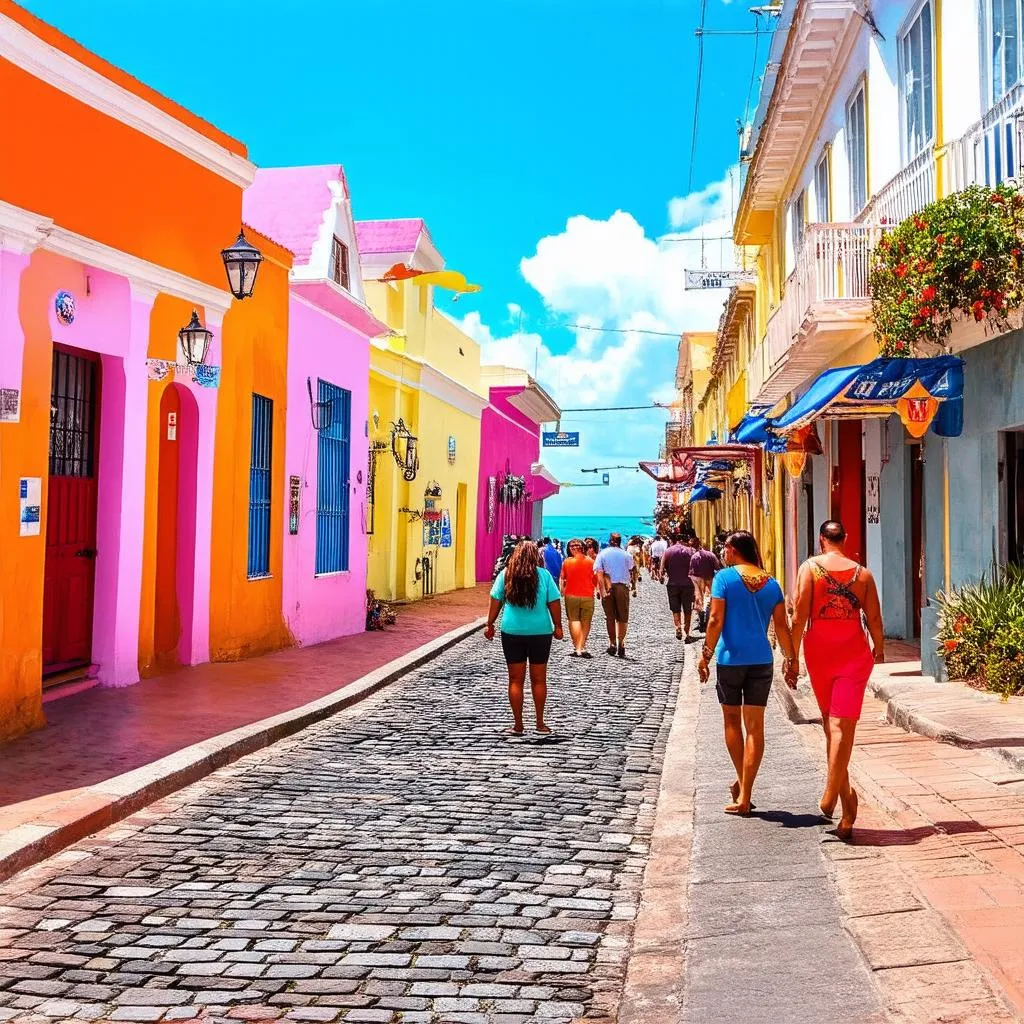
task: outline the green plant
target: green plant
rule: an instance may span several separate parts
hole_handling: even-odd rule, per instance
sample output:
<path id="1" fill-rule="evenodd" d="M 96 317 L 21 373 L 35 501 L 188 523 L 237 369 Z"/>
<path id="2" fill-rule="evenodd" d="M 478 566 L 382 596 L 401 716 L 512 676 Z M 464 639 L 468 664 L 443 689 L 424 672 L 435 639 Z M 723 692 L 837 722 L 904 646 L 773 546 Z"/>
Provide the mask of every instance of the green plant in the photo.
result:
<path id="1" fill-rule="evenodd" d="M 1002 184 L 993 189 L 976 185 L 938 200 L 886 232 L 873 251 L 870 274 L 873 317 L 882 355 L 911 358 L 921 345 L 944 346 L 955 320 L 967 316 L 1001 330 L 1008 330 L 1007 316 L 1024 302 L 1024 195 Z"/>
<path id="2" fill-rule="evenodd" d="M 939 626 L 936 638 L 939 653 L 951 678 L 968 680 L 974 685 L 999 693 L 1005 698 L 1024 691 L 1024 571 L 1014 566 L 994 567 L 980 579 L 936 596 L 939 613 Z"/>

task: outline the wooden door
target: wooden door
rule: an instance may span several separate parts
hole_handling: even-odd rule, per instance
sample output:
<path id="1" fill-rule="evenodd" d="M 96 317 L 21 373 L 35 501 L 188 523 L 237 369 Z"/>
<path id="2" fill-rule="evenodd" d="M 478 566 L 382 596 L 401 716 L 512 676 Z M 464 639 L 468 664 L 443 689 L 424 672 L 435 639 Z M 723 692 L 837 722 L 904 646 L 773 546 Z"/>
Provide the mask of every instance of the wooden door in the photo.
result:
<path id="1" fill-rule="evenodd" d="M 44 585 L 43 649 L 44 674 L 90 663 L 91 653 L 96 546 L 98 404 L 100 376 L 99 357 L 57 349 L 53 351 Z"/>
<path id="2" fill-rule="evenodd" d="M 912 600 L 912 610 L 911 629 L 913 637 L 917 638 L 921 636 L 921 620 L 923 577 L 923 493 L 924 489 L 923 464 L 921 460 L 922 448 L 921 444 L 909 445 L 910 459 L 911 499 L 911 556 L 908 571 Z"/>

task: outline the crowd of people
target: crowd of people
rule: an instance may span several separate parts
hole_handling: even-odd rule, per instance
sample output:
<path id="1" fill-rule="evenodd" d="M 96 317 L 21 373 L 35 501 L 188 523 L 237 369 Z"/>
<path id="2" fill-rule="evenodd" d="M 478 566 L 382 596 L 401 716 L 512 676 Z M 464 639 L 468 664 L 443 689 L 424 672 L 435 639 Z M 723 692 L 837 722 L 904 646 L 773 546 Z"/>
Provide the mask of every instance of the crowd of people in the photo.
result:
<path id="1" fill-rule="evenodd" d="M 835 519 L 823 524 L 819 533 L 820 553 L 801 565 L 792 606 L 788 609 L 781 585 L 765 570 L 756 539 L 747 530 L 716 534 L 714 551 L 692 532 L 631 538 L 624 548 L 622 535 L 613 532 L 604 548 L 593 538 L 572 539 L 564 546 L 549 538 L 519 542 L 494 581 L 484 636 L 492 641 L 499 615 L 513 721 L 509 734 L 523 736 L 524 689 L 528 672 L 538 734 L 552 733 L 544 718 L 547 690 L 547 667 L 553 640 L 563 640 L 563 605 L 572 647 L 569 657 L 591 659 L 587 646 L 597 603 L 605 614 L 609 656 L 625 660 L 631 602 L 645 573 L 651 582 L 664 586 L 677 641 L 704 642 L 697 667 L 702 685 L 709 680 L 712 659 L 716 662 L 717 697 L 722 708 L 725 744 L 736 771 L 725 813 L 747 817 L 754 808 L 752 791 L 764 752 L 764 715 L 775 676 L 774 640 L 783 653 L 782 678 L 792 689 L 798 685 L 801 648 L 825 730 L 828 775 L 819 810 L 829 820 L 841 806 L 838 836 L 849 841 L 857 814 L 859 798 L 849 782 L 848 767 L 868 679 L 875 664 L 884 661 L 884 634 L 876 583 L 867 569 L 844 554 L 845 528 Z"/>

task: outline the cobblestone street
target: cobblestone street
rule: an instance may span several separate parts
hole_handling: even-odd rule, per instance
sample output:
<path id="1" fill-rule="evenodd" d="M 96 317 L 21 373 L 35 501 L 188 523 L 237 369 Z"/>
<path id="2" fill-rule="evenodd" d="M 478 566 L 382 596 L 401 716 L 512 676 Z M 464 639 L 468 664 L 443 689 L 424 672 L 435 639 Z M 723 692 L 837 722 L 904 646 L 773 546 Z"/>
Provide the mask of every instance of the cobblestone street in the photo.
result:
<path id="1" fill-rule="evenodd" d="M 635 618 L 630 660 L 609 662 L 595 628 L 593 662 L 567 658 L 568 646 L 559 644 L 551 669 L 550 739 L 504 737 L 508 717 L 500 646 L 472 637 L 379 697 L 218 773 L 10 881 L 1 890 L 0 1019 L 173 1020 L 197 1016 L 320 1021 L 495 1021 L 602 1019 L 613 1013 L 621 989 L 629 930 L 638 899 L 663 754 L 674 702 L 673 667 L 681 647 L 666 628 L 667 610 L 643 603 Z"/>
<path id="2" fill-rule="evenodd" d="M 822 780 L 815 728 L 792 726 L 774 699 L 767 709 L 767 749 L 750 820 L 721 814 L 731 776 L 713 686 L 701 690 L 694 675 L 694 651 L 675 641 L 662 589 L 645 582 L 634 610 L 627 661 L 606 658 L 599 615 L 588 661 L 568 658 L 568 645 L 557 643 L 550 673 L 549 739 L 509 737 L 502 650 L 476 634 L 372 698 L 204 779 L 0 885 L 0 1021 L 341 1021 L 389 1024 L 506 1024 L 590 1022 L 645 1024 L 770 1021 L 774 1024 L 919 1024 L 940 1019 L 975 1024 L 1018 1021 L 986 969 L 1005 979 L 1013 964 L 973 959 L 976 943 L 957 935 L 957 921 L 922 894 L 927 884 L 888 852 L 927 842 L 929 857 L 958 855 L 957 837 L 908 831 L 878 807 L 889 799 L 881 788 L 864 797 L 864 827 L 854 847 L 838 843 L 813 811 Z M 1011 908 L 1018 878 L 1003 863 L 1002 904 Z"/>

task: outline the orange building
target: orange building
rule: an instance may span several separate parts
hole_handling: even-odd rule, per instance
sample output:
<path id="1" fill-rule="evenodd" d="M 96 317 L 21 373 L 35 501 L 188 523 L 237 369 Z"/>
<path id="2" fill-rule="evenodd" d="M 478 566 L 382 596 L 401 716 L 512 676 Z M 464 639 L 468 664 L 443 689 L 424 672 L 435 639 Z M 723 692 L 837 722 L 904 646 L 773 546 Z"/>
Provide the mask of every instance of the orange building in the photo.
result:
<path id="1" fill-rule="evenodd" d="M 266 255 L 253 299 L 233 301 L 220 254 L 240 230 L 242 192 L 255 174 L 243 145 L 94 55 L 9 1 L 0 0 L 0 120 L 4 141 L 0 170 L 0 740 L 41 725 L 46 684 L 84 678 L 120 687 L 170 666 L 236 656 L 286 642 L 277 565 L 283 520 L 283 424 L 290 254 L 261 237 L 255 242 Z M 205 364 L 187 366 L 178 336 L 194 310 L 213 333 Z M 267 572 L 246 572 L 254 531 L 258 568 Z"/>

